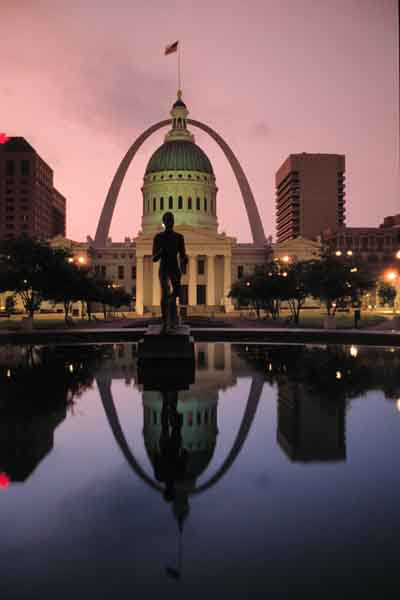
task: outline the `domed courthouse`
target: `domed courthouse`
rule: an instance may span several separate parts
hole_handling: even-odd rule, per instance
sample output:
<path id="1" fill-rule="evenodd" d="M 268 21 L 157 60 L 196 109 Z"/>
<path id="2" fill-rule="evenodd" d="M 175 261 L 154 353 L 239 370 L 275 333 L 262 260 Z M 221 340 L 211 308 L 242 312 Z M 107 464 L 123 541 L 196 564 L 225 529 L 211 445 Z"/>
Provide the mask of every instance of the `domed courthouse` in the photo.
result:
<path id="1" fill-rule="evenodd" d="M 124 243 L 114 243 L 107 237 L 118 193 L 129 165 L 140 146 L 154 131 L 169 124 L 168 120 L 162 121 L 146 130 L 135 142 L 123 160 L 114 178 L 101 215 L 95 238 L 84 245 L 73 245 L 73 251 L 86 253 L 87 259 L 93 261 L 94 268 L 107 278 L 122 286 L 132 295 L 138 315 L 160 312 L 160 287 L 158 275 L 159 263 L 152 263 L 152 247 L 154 235 L 162 229 L 162 215 L 168 210 L 174 214 L 176 230 L 184 235 L 189 262 L 182 277 L 182 304 L 188 305 L 188 313 L 203 312 L 230 311 L 233 307 L 228 295 L 233 281 L 253 271 L 256 264 L 264 264 L 271 249 L 270 242 L 266 241 L 256 205 L 246 178 L 233 152 L 216 132 L 200 122 L 189 120 L 187 108 L 178 91 L 178 97 L 171 110 L 171 128 L 165 136 L 164 142 L 152 155 L 147 165 L 141 190 L 143 199 L 141 229 L 135 239 L 126 238 Z M 195 142 L 194 134 L 187 127 L 191 124 L 204 130 L 219 143 L 232 167 L 239 184 L 249 219 L 254 241 L 248 244 L 238 244 L 234 238 L 219 232 L 217 215 L 218 205 L 216 180 L 212 164 L 205 153 Z"/>

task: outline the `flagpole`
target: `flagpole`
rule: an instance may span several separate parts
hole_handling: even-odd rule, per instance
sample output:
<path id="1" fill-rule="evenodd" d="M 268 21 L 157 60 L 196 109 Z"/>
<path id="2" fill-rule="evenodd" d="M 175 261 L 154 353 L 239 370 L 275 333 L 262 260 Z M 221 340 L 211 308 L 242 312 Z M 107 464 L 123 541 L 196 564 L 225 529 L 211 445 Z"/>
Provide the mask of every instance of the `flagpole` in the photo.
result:
<path id="1" fill-rule="evenodd" d="M 181 42 L 179 39 L 178 48 L 178 90 L 181 90 Z"/>

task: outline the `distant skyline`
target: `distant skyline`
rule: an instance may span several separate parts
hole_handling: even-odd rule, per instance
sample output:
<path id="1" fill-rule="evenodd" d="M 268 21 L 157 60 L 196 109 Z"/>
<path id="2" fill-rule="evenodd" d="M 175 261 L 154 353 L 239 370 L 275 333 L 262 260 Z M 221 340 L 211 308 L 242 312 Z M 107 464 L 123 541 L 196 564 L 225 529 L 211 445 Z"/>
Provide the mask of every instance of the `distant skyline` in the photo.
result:
<path id="1" fill-rule="evenodd" d="M 192 117 L 208 123 L 222 135 L 234 150 L 248 177 L 260 211 L 266 234 L 275 236 L 275 172 L 290 153 L 311 152 L 346 154 L 346 174 L 347 226 L 376 226 L 388 215 L 400 212 L 398 92 L 399 69 L 397 0 L 333 0 L 327 4 L 309 0 L 254 0 L 247 4 L 234 0 L 217 2 L 188 2 L 150 0 L 145 4 L 134 1 L 71 0 L 67 3 L 47 0 L 0 1 L 2 30 L 0 41 L 0 130 L 11 136 L 24 136 L 55 171 L 55 185 L 67 199 L 67 235 L 78 241 L 94 235 L 101 208 L 116 168 L 133 140 L 151 124 L 167 117 L 177 91 L 176 55 L 164 56 L 164 46 L 179 39 L 182 47 L 183 96 Z M 212 160 L 217 180 L 220 230 L 247 242 L 251 237 L 240 193 L 224 155 L 210 138 L 195 130 L 196 141 Z M 114 241 L 137 235 L 142 211 L 141 186 L 145 167 L 153 151 L 162 143 L 164 132 L 149 138 L 127 174 L 110 232 Z"/>

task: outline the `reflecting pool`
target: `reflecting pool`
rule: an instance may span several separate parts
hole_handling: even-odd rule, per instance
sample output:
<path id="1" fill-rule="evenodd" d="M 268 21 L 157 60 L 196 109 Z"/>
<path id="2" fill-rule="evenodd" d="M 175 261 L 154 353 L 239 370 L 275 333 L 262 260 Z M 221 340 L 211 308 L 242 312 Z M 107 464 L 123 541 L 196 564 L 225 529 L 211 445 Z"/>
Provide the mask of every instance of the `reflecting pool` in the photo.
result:
<path id="1" fill-rule="evenodd" d="M 138 365 L 136 344 L 59 347 L 0 347 L 0 508 L 1 530 L 0 557 L 0 599 L 92 598 L 179 597 L 221 596 L 226 589 L 231 597 L 310 598 L 390 598 L 399 592 L 400 477 L 396 459 L 400 454 L 400 349 L 353 346 L 251 345 L 198 343 L 194 370 L 182 363 L 161 372 L 156 366 L 145 371 Z"/>

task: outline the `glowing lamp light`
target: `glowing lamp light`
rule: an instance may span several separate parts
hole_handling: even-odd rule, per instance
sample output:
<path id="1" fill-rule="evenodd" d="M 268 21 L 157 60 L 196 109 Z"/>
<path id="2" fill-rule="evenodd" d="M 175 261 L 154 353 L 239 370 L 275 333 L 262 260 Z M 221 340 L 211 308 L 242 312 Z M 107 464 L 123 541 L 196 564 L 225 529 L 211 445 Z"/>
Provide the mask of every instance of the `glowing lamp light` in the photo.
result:
<path id="1" fill-rule="evenodd" d="M 4 472 L 0 472 L 0 489 L 4 489 L 8 487 L 10 484 L 10 477 Z"/>
<path id="2" fill-rule="evenodd" d="M 397 409 L 400 413 L 400 397 L 396 402 Z"/>
<path id="3" fill-rule="evenodd" d="M 351 250 L 349 250 L 345 253 L 349 256 L 352 256 L 353 255 L 353 251 Z"/>
<path id="4" fill-rule="evenodd" d="M 245 285 L 247 286 L 245 287 L 250 287 L 251 284 L 250 281 L 246 281 Z"/>
<path id="5" fill-rule="evenodd" d="M 68 263 L 73 263 L 74 261 L 75 260 L 71 257 L 68 258 Z"/>
<path id="6" fill-rule="evenodd" d="M 339 250 L 338 249 L 335 253 L 336 256 L 341 256 L 342 254 L 343 253 Z"/>
<path id="7" fill-rule="evenodd" d="M 73 374 L 74 370 L 73 364 L 69 364 L 69 370 L 71 374 L 72 372 Z"/>
<path id="8" fill-rule="evenodd" d="M 336 371 L 336 375 L 335 375 L 337 380 L 341 380 L 342 379 L 342 375 L 341 371 Z"/>
<path id="9" fill-rule="evenodd" d="M 388 271 L 385 276 L 388 282 L 394 282 L 397 278 L 398 275 L 397 272 L 392 270 L 393 271 Z"/>
<path id="10" fill-rule="evenodd" d="M 287 272 L 283 272 L 282 275 L 283 277 L 287 277 L 288 273 Z"/>
<path id="11" fill-rule="evenodd" d="M 396 253 L 396 258 L 399 259 L 400 259 L 400 251 L 399 249 Z"/>
<path id="12" fill-rule="evenodd" d="M 357 346 L 352 345 L 349 351 L 351 356 L 355 358 L 358 354 L 358 350 Z"/>
<path id="13" fill-rule="evenodd" d="M 290 259 L 291 258 L 287 255 L 286 255 L 282 257 L 282 261 L 286 263 L 289 263 Z"/>
<path id="14" fill-rule="evenodd" d="M 78 259 L 78 261 L 80 264 L 84 264 L 85 262 L 85 258 L 82 256 L 81 255 Z"/>
<path id="15" fill-rule="evenodd" d="M 353 273 L 358 272 L 358 268 L 356 267 L 354 267 L 350 269 L 350 273 L 351 272 Z"/>
<path id="16" fill-rule="evenodd" d="M 10 138 L 4 133 L 0 132 L 0 144 L 5 144 Z"/>
<path id="17" fill-rule="evenodd" d="M 7 370 L 6 374 L 7 378 L 11 378 L 11 369 L 7 369 Z"/>

